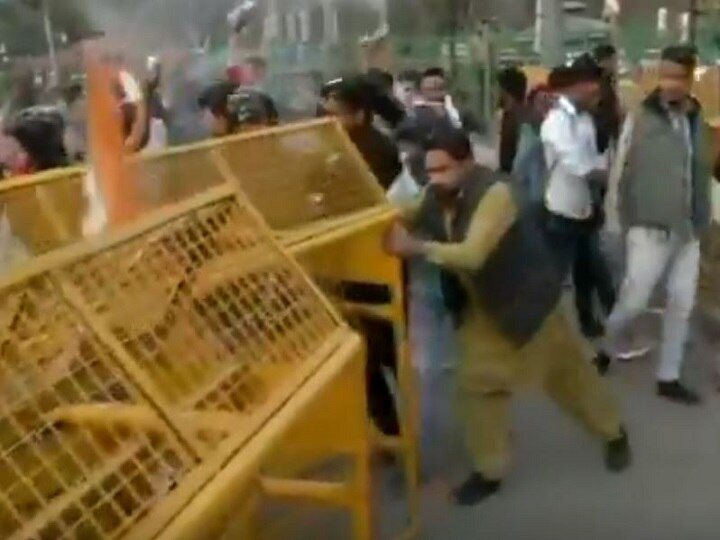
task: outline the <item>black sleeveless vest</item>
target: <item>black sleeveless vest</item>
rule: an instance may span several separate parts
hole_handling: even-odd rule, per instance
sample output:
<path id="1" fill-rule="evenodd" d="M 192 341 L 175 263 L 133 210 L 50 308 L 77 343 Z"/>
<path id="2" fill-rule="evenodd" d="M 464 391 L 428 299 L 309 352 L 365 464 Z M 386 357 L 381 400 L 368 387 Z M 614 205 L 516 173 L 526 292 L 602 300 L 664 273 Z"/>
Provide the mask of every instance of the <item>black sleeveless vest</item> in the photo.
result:
<path id="1" fill-rule="evenodd" d="M 561 297 L 563 276 L 558 270 L 539 224 L 531 212 L 522 212 L 481 267 L 469 275 L 481 308 L 494 322 L 502 335 L 520 348 L 531 340 L 557 306 Z M 503 176 L 483 167 L 475 166 L 467 174 L 460 191 L 449 238 L 444 223 L 443 210 L 430 186 L 416 222 L 417 231 L 426 239 L 438 242 L 460 242 L 464 240 L 477 207 L 489 188 L 496 182 L 505 180 Z M 457 325 L 461 325 L 470 301 L 469 296 L 457 275 L 446 269 L 441 270 L 441 285 L 446 307 L 451 313 Z"/>

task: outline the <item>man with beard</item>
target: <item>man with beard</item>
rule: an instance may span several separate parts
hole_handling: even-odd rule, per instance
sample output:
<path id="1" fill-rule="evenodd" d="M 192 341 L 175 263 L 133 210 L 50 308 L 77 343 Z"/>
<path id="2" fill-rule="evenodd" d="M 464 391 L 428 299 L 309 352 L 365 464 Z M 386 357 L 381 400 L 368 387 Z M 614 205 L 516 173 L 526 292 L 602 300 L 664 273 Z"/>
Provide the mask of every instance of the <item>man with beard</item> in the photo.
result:
<path id="1" fill-rule="evenodd" d="M 509 185 L 502 176 L 474 163 L 468 135 L 457 129 L 448 129 L 435 133 L 427 145 L 426 163 L 429 185 L 419 203 L 404 211 L 404 224 L 397 224 L 388 232 L 387 250 L 402 257 L 421 257 L 442 267 L 442 290 L 447 308 L 453 315 L 460 351 L 456 372 L 459 413 L 473 465 L 472 473 L 453 493 L 455 503 L 465 506 L 477 504 L 496 493 L 500 488 L 510 462 L 510 411 L 513 394 L 524 383 L 540 383 L 551 398 L 604 442 L 606 468 L 619 473 L 631 463 L 630 446 L 615 403 L 604 384 L 583 357 L 581 344 L 574 339 L 560 308 L 562 277 L 539 229 L 518 210 Z"/>

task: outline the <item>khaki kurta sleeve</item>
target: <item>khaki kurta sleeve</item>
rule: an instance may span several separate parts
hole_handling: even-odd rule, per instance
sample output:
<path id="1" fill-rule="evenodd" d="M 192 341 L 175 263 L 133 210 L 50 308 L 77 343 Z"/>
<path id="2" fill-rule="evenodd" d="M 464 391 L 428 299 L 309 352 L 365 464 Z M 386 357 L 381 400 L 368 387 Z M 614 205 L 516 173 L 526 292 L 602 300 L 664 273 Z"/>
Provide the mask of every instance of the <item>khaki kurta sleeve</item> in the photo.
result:
<path id="1" fill-rule="evenodd" d="M 464 241 L 459 243 L 447 243 L 429 242 L 425 244 L 426 256 L 429 261 L 439 265 L 464 270 L 475 270 L 481 267 L 494 249 L 516 220 L 517 214 L 517 208 L 510 188 L 505 182 L 498 182 L 489 189 L 480 202 L 473 216 Z"/>

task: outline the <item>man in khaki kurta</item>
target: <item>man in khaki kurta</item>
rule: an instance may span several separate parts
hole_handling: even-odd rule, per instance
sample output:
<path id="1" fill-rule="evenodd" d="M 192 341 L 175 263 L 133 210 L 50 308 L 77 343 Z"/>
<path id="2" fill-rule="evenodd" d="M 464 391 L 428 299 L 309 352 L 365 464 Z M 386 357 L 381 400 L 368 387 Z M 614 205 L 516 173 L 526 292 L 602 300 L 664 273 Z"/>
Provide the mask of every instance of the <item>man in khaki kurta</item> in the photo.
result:
<path id="1" fill-rule="evenodd" d="M 604 442 L 606 465 L 611 471 L 621 471 L 630 464 L 631 457 L 628 439 L 622 426 L 617 406 L 604 383 L 584 357 L 579 339 L 568 325 L 560 310 L 559 301 L 552 301 L 527 343 L 519 345 L 501 330 L 480 297 L 474 276 L 488 265 L 499 245 L 512 235 L 508 234 L 518 218 L 518 212 L 509 184 L 497 181 L 495 174 L 474 164 L 469 142 L 464 134 L 455 131 L 433 138 L 426 156 L 426 166 L 430 179 L 430 186 L 419 202 L 403 210 L 404 225 L 398 224 L 388 233 L 387 244 L 389 250 L 401 256 L 422 256 L 456 276 L 468 299 L 457 329 L 460 351 L 457 368 L 458 411 L 474 468 L 467 480 L 454 491 L 454 500 L 461 505 L 476 504 L 498 491 L 510 463 L 509 422 L 512 393 L 525 384 L 539 384 L 561 408 L 569 413 L 589 431 Z M 423 240 L 409 233 L 407 227 L 413 228 L 428 217 L 428 207 L 441 212 L 447 238 Z M 453 223 L 462 222 L 463 202 L 477 191 L 478 181 L 487 183 L 467 219 L 468 224 L 460 239 L 452 236 Z M 427 205 L 428 197 L 436 197 L 438 205 Z M 514 298 L 518 310 L 523 311 L 522 299 Z M 532 268 L 534 260 L 522 262 Z"/>

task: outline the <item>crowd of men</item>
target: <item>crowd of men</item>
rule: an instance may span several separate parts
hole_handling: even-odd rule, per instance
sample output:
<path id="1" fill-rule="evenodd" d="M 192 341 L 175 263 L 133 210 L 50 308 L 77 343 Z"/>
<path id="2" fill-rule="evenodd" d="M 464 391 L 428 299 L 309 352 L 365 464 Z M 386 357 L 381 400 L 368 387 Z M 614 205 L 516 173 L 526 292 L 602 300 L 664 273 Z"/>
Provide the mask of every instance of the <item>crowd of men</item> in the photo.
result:
<path id="1" fill-rule="evenodd" d="M 711 222 L 712 144 L 699 102 L 691 94 L 698 57 L 693 48 L 677 44 L 662 51 L 657 86 L 634 111 L 624 111 L 616 89 L 617 53 L 607 45 L 551 71 L 546 85 L 529 90 L 524 73 L 513 68 L 500 74 L 503 112 L 497 172 L 476 164 L 468 137 L 461 129 L 435 130 L 425 145 L 425 172 L 429 187 L 406 210 L 404 223 L 393 230 L 387 242 L 392 252 L 405 257 L 421 257 L 441 267 L 441 286 L 447 310 L 452 314 L 459 343 L 457 370 L 460 414 L 475 469 L 454 494 L 458 504 L 476 504 L 499 490 L 509 462 L 509 405 L 514 391 L 528 381 L 540 384 L 551 398 L 604 442 L 606 466 L 612 471 L 621 471 L 631 464 L 630 443 L 615 401 L 601 380 L 615 358 L 628 359 L 647 353 L 649 347 L 632 347 L 631 323 L 647 308 L 658 282 L 664 278 L 667 294 L 656 380 L 657 396 L 682 405 L 697 405 L 702 398 L 680 379 L 698 280 L 701 238 Z M 559 307 L 567 279 L 573 282 L 578 324 L 585 338 L 592 339 L 597 350 L 592 371 L 579 342 L 574 340 L 569 318 Z M 622 279 L 614 279 L 600 241 L 605 230 L 623 236 L 626 245 Z"/>
<path id="2" fill-rule="evenodd" d="M 476 505 L 499 490 L 510 462 L 509 412 L 513 394 L 525 384 L 535 383 L 602 442 L 607 469 L 620 473 L 632 460 L 628 435 L 616 402 L 603 380 L 615 358 L 626 359 L 646 353 L 647 347 L 632 347 L 631 323 L 647 307 L 658 281 L 666 279 L 667 297 L 656 382 L 657 396 L 684 405 L 698 405 L 701 397 L 680 379 L 698 277 L 701 236 L 710 223 L 711 154 L 709 136 L 700 105 L 691 95 L 697 59 L 694 49 L 679 44 L 662 52 L 657 88 L 633 111 L 624 110 L 617 92 L 617 53 L 609 44 L 551 71 L 546 84 L 530 89 L 524 72 L 514 67 L 499 73 L 502 115 L 497 171 L 477 163 L 473 141 L 477 125 L 472 116 L 454 106 L 442 68 L 393 75 L 377 69 L 328 81 L 318 95 L 316 114 L 334 116 L 346 130 L 393 203 L 401 208 L 402 219 L 387 233 L 386 250 L 408 260 L 408 286 L 416 363 L 425 374 L 451 362 L 457 378 L 458 411 L 474 470 L 453 493 L 458 505 Z M 280 122 L 277 106 L 263 88 L 265 65 L 256 61 L 251 69 L 228 74 L 228 78 L 205 87 L 195 98 L 196 118 L 208 136 L 223 136 Z M 66 98 L 64 110 L 33 107 L 18 114 L 3 129 L 13 144 L 1 157 L 7 175 L 23 174 L 65 165 L 85 155 L 80 134 L 72 151 L 68 139 L 69 111 L 81 95 L 76 92 Z M 143 88 L 114 58 L 117 76 L 115 91 L 128 153 L 164 145 L 173 120 L 158 92 L 161 72 L 155 64 Z M 393 436 L 401 427 L 382 367 L 394 364 L 393 328 L 365 321 L 360 325 L 369 338 L 368 394 L 371 414 L 382 432 Z M 624 275 L 617 279 L 608 263 L 602 240 L 608 229 L 625 238 Z M 568 282 L 572 282 L 581 337 L 561 306 Z M 585 340 L 593 340 L 595 359 L 587 358 Z"/>

